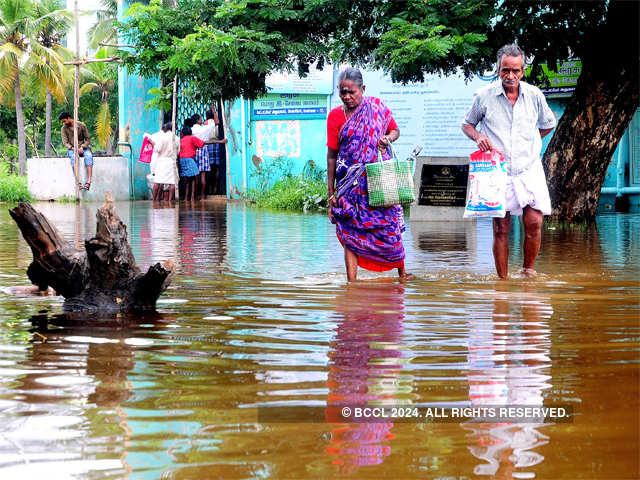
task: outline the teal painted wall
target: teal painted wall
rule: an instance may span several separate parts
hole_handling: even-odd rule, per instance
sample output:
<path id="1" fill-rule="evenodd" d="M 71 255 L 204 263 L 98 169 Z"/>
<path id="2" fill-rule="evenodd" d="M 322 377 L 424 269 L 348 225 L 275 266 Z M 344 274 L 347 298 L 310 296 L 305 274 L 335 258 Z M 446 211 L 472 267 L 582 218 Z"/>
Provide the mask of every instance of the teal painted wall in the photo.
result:
<path id="1" fill-rule="evenodd" d="M 237 100 L 232 106 L 230 127 L 236 137 L 235 141 L 229 134 L 229 162 L 227 191 L 230 198 L 240 198 L 244 192 L 257 186 L 256 172 L 258 164 L 269 168 L 277 157 L 285 157 L 291 174 L 300 174 L 307 163 L 312 160 L 322 168 L 326 168 L 326 116 L 319 118 L 309 118 L 289 116 L 285 119 L 255 120 L 251 118 L 251 101 Z M 279 169 L 274 176 L 274 180 L 284 172 Z M 328 102 L 329 96 L 325 94 L 324 99 Z M 299 95 L 303 100 L 306 95 Z"/>
<path id="2" fill-rule="evenodd" d="M 149 165 L 138 161 L 144 132 L 153 133 L 159 130 L 162 122 L 162 113 L 158 110 L 145 111 L 144 104 L 152 97 L 147 93 L 150 88 L 161 86 L 159 79 L 145 79 L 138 75 L 130 74 L 126 69 L 121 67 L 118 74 L 119 100 L 119 123 L 120 133 L 119 142 L 131 143 L 133 152 L 131 163 L 132 179 L 133 177 L 131 199 L 151 199 L 151 193 L 148 187 L 146 177 L 149 173 Z M 118 0 L 118 19 L 123 19 L 124 12 L 133 1 L 125 0 Z M 129 158 L 129 149 L 125 147 L 120 147 L 120 153 Z M 119 39 L 125 43 L 126 39 Z"/>
<path id="3" fill-rule="evenodd" d="M 227 182 L 227 197 L 231 199 L 236 199 L 241 198 L 246 189 L 246 181 L 245 181 L 247 165 L 245 159 L 247 149 L 246 140 L 246 115 L 248 111 L 247 102 L 242 99 L 238 99 L 232 105 L 227 113 L 229 118 L 225 134 L 228 139 L 227 148 L 228 155 Z M 228 103 L 224 104 L 227 108 Z"/>

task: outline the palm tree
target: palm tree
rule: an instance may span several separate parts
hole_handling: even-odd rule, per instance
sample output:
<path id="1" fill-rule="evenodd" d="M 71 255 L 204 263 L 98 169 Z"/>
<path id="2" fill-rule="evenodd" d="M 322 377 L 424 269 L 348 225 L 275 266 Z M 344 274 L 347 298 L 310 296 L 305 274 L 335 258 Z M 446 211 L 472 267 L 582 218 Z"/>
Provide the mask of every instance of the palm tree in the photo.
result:
<path id="1" fill-rule="evenodd" d="M 117 32 L 116 28 L 117 18 L 117 0 L 100 0 L 102 8 L 96 11 L 97 19 L 96 23 L 88 30 L 89 42 L 89 47 L 93 49 L 97 49 L 100 42 L 111 43 L 116 43 L 117 39 Z"/>
<path id="2" fill-rule="evenodd" d="M 113 132 L 111 125 L 112 121 L 111 114 L 108 102 L 108 98 L 115 85 L 117 78 L 117 67 L 109 63 L 98 62 L 86 64 L 82 71 L 83 80 L 87 80 L 80 89 L 79 94 L 83 95 L 93 90 L 101 91 L 101 104 L 97 115 L 96 124 L 96 133 L 100 144 L 105 150 L 110 137 Z M 114 55 L 115 50 L 112 48 L 102 47 L 96 53 L 95 58 L 98 59 L 108 58 Z"/>
<path id="3" fill-rule="evenodd" d="M 35 16 L 43 18 L 37 36 L 38 42 L 45 47 L 50 48 L 59 53 L 62 57 L 71 58 L 72 53 L 62 45 L 62 39 L 71 26 L 73 17 L 70 11 L 60 9 L 60 0 L 40 0 L 34 6 Z M 45 89 L 46 114 L 45 121 L 45 156 L 50 156 L 51 152 L 52 97 L 54 96 L 59 103 L 65 102 L 66 98 L 64 92 L 64 87 L 68 80 L 69 75 L 66 75 L 67 78 L 60 78 L 58 82 L 51 88 L 47 85 Z M 66 74 L 70 74 L 72 69 L 65 69 Z"/>
<path id="4" fill-rule="evenodd" d="M 23 176 L 26 172 L 26 146 L 20 77 L 21 71 L 29 72 L 38 77 L 43 84 L 49 86 L 53 91 L 59 81 L 63 76 L 64 66 L 60 55 L 53 49 L 40 44 L 37 40 L 37 35 L 42 24 L 57 15 L 59 11 L 55 11 L 40 17 L 36 17 L 36 9 L 32 0 L 1 0 L 0 5 L 0 95 L 6 99 L 8 94 L 13 93 L 13 101 L 9 100 L 9 107 L 15 106 L 17 121 L 19 172 Z"/>

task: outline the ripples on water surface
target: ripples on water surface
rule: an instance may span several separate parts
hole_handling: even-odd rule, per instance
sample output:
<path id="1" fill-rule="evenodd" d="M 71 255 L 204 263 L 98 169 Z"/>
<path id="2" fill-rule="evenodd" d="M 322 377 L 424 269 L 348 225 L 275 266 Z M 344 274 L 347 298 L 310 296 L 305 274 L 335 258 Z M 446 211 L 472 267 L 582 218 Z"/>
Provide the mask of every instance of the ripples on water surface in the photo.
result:
<path id="1" fill-rule="evenodd" d="M 206 479 L 211 478 L 480 478 L 603 479 L 638 478 L 638 368 L 640 215 L 600 216 L 596 229 L 570 232 L 545 231 L 535 281 L 517 277 L 497 283 L 490 251 L 491 223 L 411 224 L 405 239 L 408 268 L 419 278 L 403 285 L 389 275 L 361 273 L 362 282 L 346 287 L 340 246 L 325 216 L 263 212 L 232 204 L 154 209 L 148 202 L 118 204 L 140 267 L 173 257 L 179 269 L 169 290 L 160 299 L 156 316 L 110 318 L 61 317 L 61 297 L 28 297 L 12 294 L 12 287 L 28 284 L 25 272 L 32 255 L 4 208 L 0 216 L 0 478 Z M 343 424 L 331 422 L 332 405 L 361 403 L 418 405 L 564 404 L 573 406 L 578 415 L 572 424 L 501 424 L 413 423 Z M 37 204 L 70 241 L 77 243 L 94 232 L 96 206 Z M 306 406 L 319 408 L 328 423 L 256 423 L 258 406 Z M 512 269 L 515 273 L 521 260 L 520 231 L 511 231 Z M 84 321 L 101 326 L 77 326 Z"/>

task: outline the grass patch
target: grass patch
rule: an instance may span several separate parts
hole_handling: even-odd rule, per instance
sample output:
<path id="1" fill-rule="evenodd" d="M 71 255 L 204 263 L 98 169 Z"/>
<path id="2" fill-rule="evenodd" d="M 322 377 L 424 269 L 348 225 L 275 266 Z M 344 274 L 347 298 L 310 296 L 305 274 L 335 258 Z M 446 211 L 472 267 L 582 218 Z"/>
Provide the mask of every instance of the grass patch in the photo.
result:
<path id="1" fill-rule="evenodd" d="M 27 188 L 27 177 L 9 173 L 8 165 L 3 162 L 0 165 L 0 202 L 10 202 L 14 203 L 26 201 L 31 201 L 32 197 Z"/>
<path id="2" fill-rule="evenodd" d="M 254 206 L 295 211 L 311 212 L 316 211 L 326 211 L 327 207 L 326 189 L 327 187 L 325 182 L 305 179 L 301 176 L 288 176 L 277 180 L 270 189 L 264 191 L 252 190 L 248 192 L 247 198 Z"/>
<path id="3" fill-rule="evenodd" d="M 257 188 L 249 190 L 245 198 L 249 203 L 258 207 L 293 211 L 312 212 L 321 212 L 327 210 L 327 194 L 326 171 L 319 168 L 312 160 L 308 161 L 300 175 L 291 175 L 291 163 L 285 158 L 280 157 L 260 165 L 252 174 L 256 179 Z"/>

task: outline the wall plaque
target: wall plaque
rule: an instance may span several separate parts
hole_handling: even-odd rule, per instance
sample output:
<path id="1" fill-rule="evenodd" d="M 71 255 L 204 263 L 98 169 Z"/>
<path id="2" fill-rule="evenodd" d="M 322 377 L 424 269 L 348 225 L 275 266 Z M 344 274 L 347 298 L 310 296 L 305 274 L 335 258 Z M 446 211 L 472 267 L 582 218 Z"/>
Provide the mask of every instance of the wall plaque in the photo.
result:
<path id="1" fill-rule="evenodd" d="M 420 185 L 418 201 L 418 205 L 425 206 L 456 207 L 465 207 L 468 172 L 468 165 L 423 164 L 420 179 Z"/>

